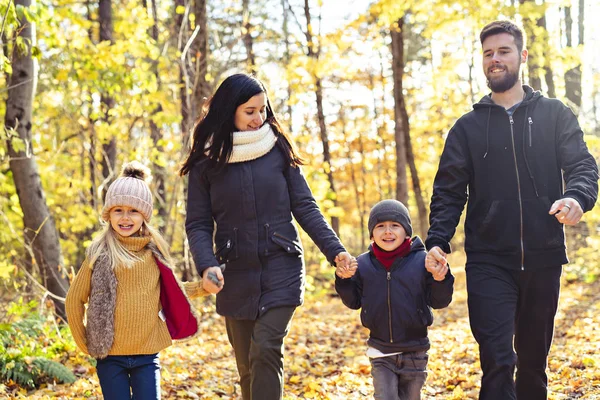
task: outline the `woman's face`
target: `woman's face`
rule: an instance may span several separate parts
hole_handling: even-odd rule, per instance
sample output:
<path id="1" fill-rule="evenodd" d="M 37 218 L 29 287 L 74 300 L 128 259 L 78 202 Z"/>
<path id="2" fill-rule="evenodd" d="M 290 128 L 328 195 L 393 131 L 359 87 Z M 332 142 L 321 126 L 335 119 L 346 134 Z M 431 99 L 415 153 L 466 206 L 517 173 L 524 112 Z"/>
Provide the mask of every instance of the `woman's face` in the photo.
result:
<path id="1" fill-rule="evenodd" d="M 259 93 L 251 98 L 245 103 L 240 105 L 236 110 L 234 118 L 234 124 L 237 131 L 250 131 L 259 129 L 263 124 L 266 118 L 266 103 L 267 99 L 265 93 Z"/>

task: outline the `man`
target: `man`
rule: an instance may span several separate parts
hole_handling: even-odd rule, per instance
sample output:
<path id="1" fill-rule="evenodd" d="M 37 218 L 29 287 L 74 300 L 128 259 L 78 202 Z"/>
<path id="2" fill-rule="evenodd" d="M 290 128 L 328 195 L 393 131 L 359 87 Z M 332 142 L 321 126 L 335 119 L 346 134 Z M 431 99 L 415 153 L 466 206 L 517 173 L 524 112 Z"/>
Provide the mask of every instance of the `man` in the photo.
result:
<path id="1" fill-rule="evenodd" d="M 545 373 L 558 302 L 562 265 L 567 263 L 563 225 L 574 225 L 595 203 L 598 190 L 598 169 L 595 161 L 588 151 L 575 115 L 561 101 L 546 98 L 519 81 L 520 64 L 526 63 L 528 53 L 523 48 L 523 36 L 521 30 L 511 22 L 497 21 L 486 25 L 480 35 L 483 52 L 483 69 L 492 93 L 482 98 L 472 111 L 461 117 L 449 132 L 434 183 L 430 215 L 430 227 L 426 241 L 428 266 L 446 262 L 446 255 L 451 251 L 449 243 L 454 234 L 465 204 L 468 199 L 465 229 L 466 269 L 469 313 L 472 332 L 479 345 L 483 375 L 479 399 L 520 400 L 547 399 L 547 377 Z"/>

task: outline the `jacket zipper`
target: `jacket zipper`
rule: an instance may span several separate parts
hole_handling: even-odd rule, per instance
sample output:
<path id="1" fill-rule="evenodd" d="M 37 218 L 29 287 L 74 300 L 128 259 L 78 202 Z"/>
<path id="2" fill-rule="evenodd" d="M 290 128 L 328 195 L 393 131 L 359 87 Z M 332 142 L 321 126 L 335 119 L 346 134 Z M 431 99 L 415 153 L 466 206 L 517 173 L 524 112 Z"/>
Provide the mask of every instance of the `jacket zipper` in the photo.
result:
<path id="1" fill-rule="evenodd" d="M 270 225 L 268 223 L 264 225 L 266 234 L 265 239 L 265 256 L 268 256 L 269 252 L 268 253 L 269 235 L 269 229 Z"/>
<path id="2" fill-rule="evenodd" d="M 235 249 L 235 257 L 237 258 L 239 257 L 238 252 L 238 250 L 239 246 L 237 245 L 238 241 L 237 234 L 238 228 L 234 227 L 233 229 L 234 235 L 234 243 L 236 244 Z"/>
<path id="3" fill-rule="evenodd" d="M 217 249 L 216 248 L 215 254 L 217 254 L 219 253 L 226 248 L 230 248 L 231 246 L 231 240 L 229 239 L 228 238 L 227 242 L 222 245 Z"/>
<path id="4" fill-rule="evenodd" d="M 533 122 L 531 117 L 528 117 L 529 139 L 529 147 L 532 147 L 532 126 Z"/>
<path id="5" fill-rule="evenodd" d="M 391 304 L 391 293 L 390 287 L 391 275 L 391 271 L 387 271 L 387 278 L 388 300 L 388 314 L 389 325 L 390 343 L 393 343 L 392 321 Z"/>
<path id="6" fill-rule="evenodd" d="M 509 116 L 511 135 L 514 162 L 516 174 L 518 191 L 519 202 L 520 220 L 520 234 L 521 256 L 521 270 L 524 270 L 524 252 L 523 217 L 523 213 L 522 198 L 520 180 L 517 161 L 515 145 L 514 134 L 514 121 L 512 117 L 513 116 Z"/>
<path id="7" fill-rule="evenodd" d="M 287 243 L 294 244 L 293 241 L 286 237 L 276 232 L 274 232 L 273 235 L 281 239 Z M 288 244 L 287 250 L 290 251 L 291 249 L 291 248 Z"/>

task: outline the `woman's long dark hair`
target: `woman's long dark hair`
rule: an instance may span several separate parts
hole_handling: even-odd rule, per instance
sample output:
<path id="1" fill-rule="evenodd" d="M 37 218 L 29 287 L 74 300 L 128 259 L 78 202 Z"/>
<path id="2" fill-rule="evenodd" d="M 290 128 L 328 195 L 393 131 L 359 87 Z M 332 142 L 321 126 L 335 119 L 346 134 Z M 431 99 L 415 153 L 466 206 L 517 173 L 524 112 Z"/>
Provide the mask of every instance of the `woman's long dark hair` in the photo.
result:
<path id="1" fill-rule="evenodd" d="M 230 158 L 233 148 L 233 132 L 237 130 L 234 124 L 235 113 L 238 107 L 257 94 L 265 93 L 267 99 L 266 104 L 266 123 L 270 124 L 274 133 L 277 137 L 277 144 L 283 151 L 290 165 L 296 166 L 305 164 L 294 143 L 281 127 L 274 114 L 264 85 L 257 78 L 244 74 L 234 74 L 224 80 L 209 101 L 206 112 L 198 121 L 193 130 L 193 143 L 189 154 L 179 172 L 181 176 L 187 175 L 197 162 L 207 159 L 212 161 L 213 166 L 220 168 L 224 166 Z"/>

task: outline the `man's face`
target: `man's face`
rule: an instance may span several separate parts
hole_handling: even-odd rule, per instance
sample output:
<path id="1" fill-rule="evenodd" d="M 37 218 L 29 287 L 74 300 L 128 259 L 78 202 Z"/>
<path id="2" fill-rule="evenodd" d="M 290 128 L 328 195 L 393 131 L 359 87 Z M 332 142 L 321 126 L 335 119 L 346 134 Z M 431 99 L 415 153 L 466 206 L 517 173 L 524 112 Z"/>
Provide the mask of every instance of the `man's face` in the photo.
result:
<path id="1" fill-rule="evenodd" d="M 500 33 L 486 38 L 482 44 L 483 52 L 483 69 L 488 82 L 488 86 L 494 93 L 502 93 L 507 91 L 516 85 L 519 78 L 520 64 L 526 61 L 527 55 L 527 51 L 523 50 L 520 55 L 513 36 L 507 33 Z"/>

